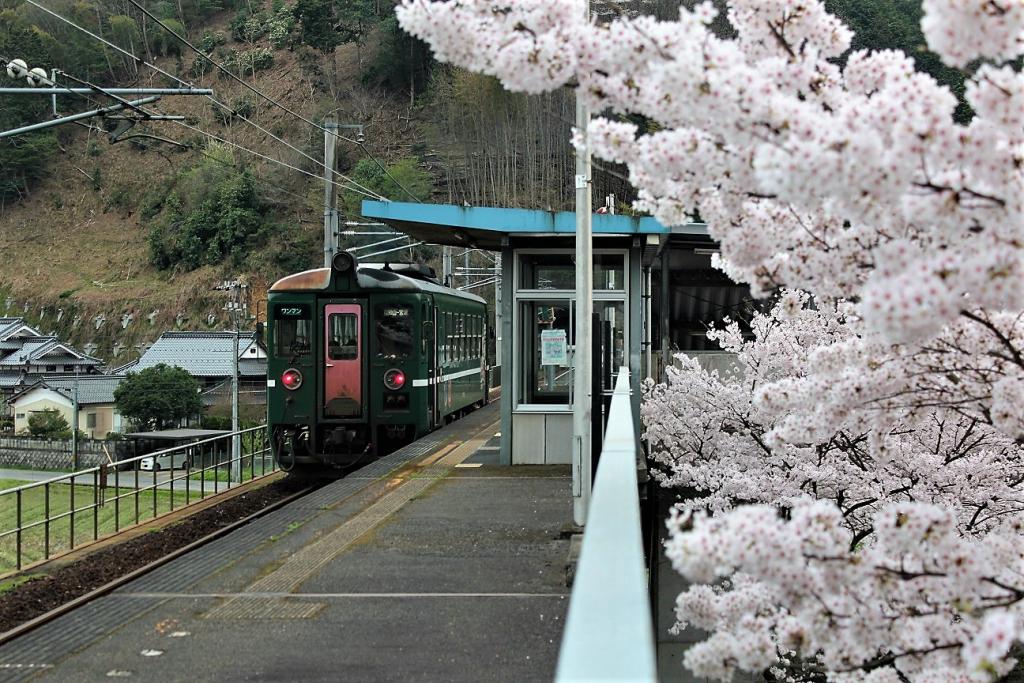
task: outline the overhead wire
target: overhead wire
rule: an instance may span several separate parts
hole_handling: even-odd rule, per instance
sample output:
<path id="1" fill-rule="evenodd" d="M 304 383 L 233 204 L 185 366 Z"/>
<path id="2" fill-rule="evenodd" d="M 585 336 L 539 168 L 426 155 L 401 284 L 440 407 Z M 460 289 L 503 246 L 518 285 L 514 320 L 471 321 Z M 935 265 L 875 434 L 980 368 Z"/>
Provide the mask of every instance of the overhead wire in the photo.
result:
<path id="1" fill-rule="evenodd" d="M 181 121 L 172 121 L 176 124 L 212 139 L 236 148 L 265 160 L 282 166 L 317 179 L 325 180 L 318 175 L 287 163 L 278 159 L 263 154 L 234 142 L 218 136 L 214 134 Z M 328 182 L 337 187 L 355 191 L 354 188 L 347 185 L 330 179 Z"/>
<path id="2" fill-rule="evenodd" d="M 387 168 L 366 149 L 363 142 L 345 137 L 295 112 L 238 77 L 234 73 L 200 50 L 184 37 L 179 34 L 154 15 L 137 0 L 128 0 L 128 2 L 202 58 L 206 60 L 220 71 L 255 94 L 278 107 L 293 116 L 323 132 L 329 132 L 346 141 L 355 144 L 403 191 L 417 202 L 422 201 L 404 186 L 401 182 L 390 173 Z"/>
<path id="3" fill-rule="evenodd" d="M 319 179 L 320 177 L 276 159 L 263 155 L 258 152 L 232 142 L 225 140 L 203 130 L 175 121 L 177 123 L 218 141 L 235 147 L 243 151 L 260 157 L 266 160 Z M 238 168 L 237 164 L 225 161 L 193 145 L 175 140 L 165 140 L 161 140 L 190 149 L 216 162 Z M 290 195 L 316 208 L 320 205 L 314 205 L 308 198 L 291 191 L 256 176 L 257 181 L 280 192 Z M 120 98 L 104 89 L 89 82 L 75 77 L 65 72 L 60 72 L 65 76 L 92 89 L 99 94 L 120 100 Z M 66 90 L 71 94 L 85 99 L 92 104 L 100 106 L 99 102 L 85 93 L 77 92 L 65 84 L 53 81 L 54 87 L 59 87 Z M 86 129 L 108 135 L 109 131 L 91 124 L 75 121 L 75 123 Z M 332 180 L 332 184 L 345 189 L 353 189 L 346 185 L 340 184 Z M 11 61 L 0 54 L 0 60 L 5 64 Z"/>
<path id="4" fill-rule="evenodd" d="M 385 197 L 334 169 L 329 169 L 323 162 L 312 157 L 293 145 L 282 139 L 270 131 L 237 112 L 233 108 L 211 96 L 206 97 L 238 118 L 279 142 L 326 170 L 359 188 L 356 192 L 375 199 L 387 201 Z M 25 0 L 26 2 L 113 49 L 137 63 L 148 67 L 185 87 L 194 88 L 194 85 L 141 58 L 82 27 L 69 19 L 43 6 L 34 0 Z M 199 52 L 205 59 L 210 58 Z"/>

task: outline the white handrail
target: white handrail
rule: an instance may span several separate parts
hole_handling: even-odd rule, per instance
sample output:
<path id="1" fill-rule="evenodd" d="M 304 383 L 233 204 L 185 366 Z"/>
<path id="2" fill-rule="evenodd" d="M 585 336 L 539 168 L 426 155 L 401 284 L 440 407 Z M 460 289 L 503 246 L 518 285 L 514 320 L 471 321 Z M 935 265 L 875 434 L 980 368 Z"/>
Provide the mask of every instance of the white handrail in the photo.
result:
<path id="1" fill-rule="evenodd" d="M 604 443 L 593 489 L 582 546 L 560 650 L 556 679 L 560 682 L 606 680 L 629 681 L 656 681 L 656 652 L 642 537 L 636 458 L 637 440 L 630 402 L 629 369 L 620 367 L 608 417 Z"/>

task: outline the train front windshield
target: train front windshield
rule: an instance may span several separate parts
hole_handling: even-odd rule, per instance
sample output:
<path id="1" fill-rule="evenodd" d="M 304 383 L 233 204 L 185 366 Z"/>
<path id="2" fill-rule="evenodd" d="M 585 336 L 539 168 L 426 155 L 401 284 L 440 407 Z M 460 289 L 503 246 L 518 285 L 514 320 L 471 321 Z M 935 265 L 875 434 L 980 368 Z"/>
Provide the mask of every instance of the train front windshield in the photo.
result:
<path id="1" fill-rule="evenodd" d="M 412 353 L 414 348 L 412 310 L 411 306 L 401 305 L 379 305 L 376 309 L 376 331 L 378 354 L 381 358 L 394 359 L 406 358 Z"/>
<path id="2" fill-rule="evenodd" d="M 275 321 L 273 342 L 275 355 L 282 357 L 308 356 L 311 352 L 312 322 L 309 307 L 305 305 L 280 305 L 275 308 Z"/>

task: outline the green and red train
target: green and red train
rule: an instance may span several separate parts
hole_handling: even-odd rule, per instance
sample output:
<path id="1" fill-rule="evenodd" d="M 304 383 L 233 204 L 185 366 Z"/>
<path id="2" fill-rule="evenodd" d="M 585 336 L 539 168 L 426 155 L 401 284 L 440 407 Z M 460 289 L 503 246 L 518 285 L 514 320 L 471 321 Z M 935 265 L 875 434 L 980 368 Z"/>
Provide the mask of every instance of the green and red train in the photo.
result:
<path id="1" fill-rule="evenodd" d="M 268 297 L 268 421 L 277 460 L 283 469 L 351 466 L 367 455 L 381 454 L 411 441 L 488 401 L 487 347 L 490 334 L 486 302 L 479 297 L 438 284 L 432 269 L 416 264 L 359 264 L 354 256 L 343 251 L 334 257 L 332 267 L 307 271 L 284 277 L 271 287 Z"/>

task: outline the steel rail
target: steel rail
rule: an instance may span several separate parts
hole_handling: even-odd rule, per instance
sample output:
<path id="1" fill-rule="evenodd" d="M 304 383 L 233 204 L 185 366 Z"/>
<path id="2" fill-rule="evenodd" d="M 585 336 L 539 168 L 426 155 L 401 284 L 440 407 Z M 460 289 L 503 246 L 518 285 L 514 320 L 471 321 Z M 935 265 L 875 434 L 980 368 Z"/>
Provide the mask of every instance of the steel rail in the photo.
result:
<path id="1" fill-rule="evenodd" d="M 188 544 L 158 559 L 109 582 L 83 595 L 0 634 L 0 646 L 1 646 L 86 604 L 115 590 L 120 587 L 184 555 L 233 531 L 310 493 L 320 487 L 313 485 L 269 505 L 249 515 Z"/>

